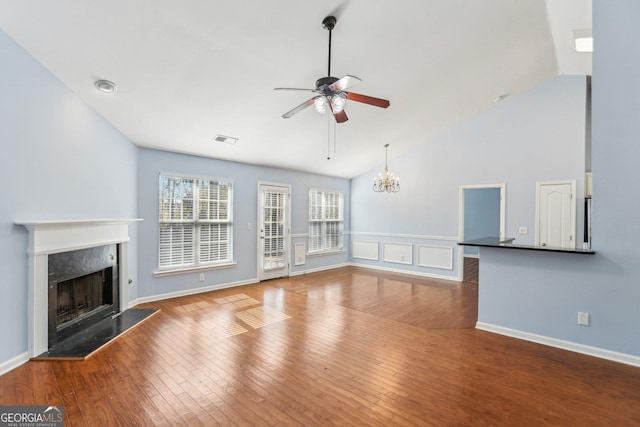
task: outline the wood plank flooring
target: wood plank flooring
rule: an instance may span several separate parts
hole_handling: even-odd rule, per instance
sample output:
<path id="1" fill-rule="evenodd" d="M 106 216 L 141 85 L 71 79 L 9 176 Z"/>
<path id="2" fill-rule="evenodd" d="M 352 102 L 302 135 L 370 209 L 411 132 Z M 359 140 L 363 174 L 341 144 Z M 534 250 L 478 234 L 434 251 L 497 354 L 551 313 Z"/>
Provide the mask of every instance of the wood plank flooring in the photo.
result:
<path id="1" fill-rule="evenodd" d="M 478 283 L 479 279 L 479 258 L 465 256 L 463 259 L 463 280 L 466 282 L 471 282 Z"/>
<path id="2" fill-rule="evenodd" d="M 446 282 L 350 267 L 141 305 L 158 308 L 162 311 L 84 361 L 32 361 L 0 377 L 0 405 L 64 405 L 66 426 L 251 426 L 323 426 L 327 425 L 380 426 L 636 426 L 640 425 L 640 369 L 473 329 L 477 316 L 477 284 Z"/>

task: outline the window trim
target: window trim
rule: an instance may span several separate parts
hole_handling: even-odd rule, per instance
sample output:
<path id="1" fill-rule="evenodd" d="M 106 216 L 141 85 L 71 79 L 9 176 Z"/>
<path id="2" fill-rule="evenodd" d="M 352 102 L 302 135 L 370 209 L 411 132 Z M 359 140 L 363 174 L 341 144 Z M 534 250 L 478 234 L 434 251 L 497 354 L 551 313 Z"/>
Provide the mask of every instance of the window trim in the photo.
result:
<path id="1" fill-rule="evenodd" d="M 237 265 L 234 259 L 233 236 L 234 222 L 233 218 L 234 212 L 233 206 L 235 181 L 233 179 L 175 173 L 160 172 L 158 176 L 158 205 L 157 227 L 158 234 L 157 255 L 158 269 L 153 273 L 155 277 L 196 271 L 217 269 L 233 267 Z M 215 220 L 198 219 L 198 206 L 200 199 L 194 191 L 193 218 L 189 220 L 181 219 L 161 221 L 160 197 L 160 181 L 162 177 L 192 180 L 195 188 L 197 188 L 197 181 L 220 182 L 224 182 L 229 184 L 231 188 L 228 200 L 228 204 L 229 219 L 225 220 L 213 219 Z M 193 244 L 194 256 L 194 263 L 188 264 L 160 266 L 160 229 L 163 224 L 194 224 L 194 240 Z M 204 224 L 228 224 L 228 256 L 226 260 L 202 263 L 199 261 L 200 247 L 200 226 Z"/>
<path id="2" fill-rule="evenodd" d="M 344 216 L 345 212 L 344 199 L 344 191 L 332 189 L 314 187 L 310 187 L 308 193 L 308 222 L 307 251 L 306 255 L 311 257 L 319 255 L 327 255 L 339 253 L 345 251 L 345 246 L 344 237 L 345 233 L 344 228 Z M 325 198 L 327 193 L 331 193 L 339 195 L 340 199 L 340 219 L 327 221 L 325 209 L 326 207 Z M 324 232 L 324 226 L 329 222 L 334 223 L 338 222 L 340 226 L 340 247 L 324 247 L 326 235 Z M 318 223 L 322 224 L 323 230 L 323 240 L 322 249 L 311 251 L 311 242 L 312 234 L 310 231 L 310 227 L 311 223 Z M 312 200 L 311 195 L 312 192 L 319 192 L 323 194 L 322 219 L 320 220 L 311 220 L 311 204 Z"/>

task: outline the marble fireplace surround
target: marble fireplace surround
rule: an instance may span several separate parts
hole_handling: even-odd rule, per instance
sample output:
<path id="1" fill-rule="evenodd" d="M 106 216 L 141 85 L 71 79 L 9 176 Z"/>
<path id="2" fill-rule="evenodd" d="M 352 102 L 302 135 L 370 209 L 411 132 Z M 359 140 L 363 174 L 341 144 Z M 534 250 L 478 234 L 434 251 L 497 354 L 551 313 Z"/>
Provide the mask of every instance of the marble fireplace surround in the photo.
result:
<path id="1" fill-rule="evenodd" d="M 128 257 L 129 225 L 143 219 L 90 219 L 88 220 L 48 221 L 16 221 L 16 224 L 26 227 L 29 232 L 29 240 L 28 253 L 29 258 L 28 289 L 28 351 L 31 357 L 36 357 L 48 350 L 48 255 L 110 244 L 119 244 L 120 249 L 119 270 L 119 301 L 120 311 L 128 309 Z"/>

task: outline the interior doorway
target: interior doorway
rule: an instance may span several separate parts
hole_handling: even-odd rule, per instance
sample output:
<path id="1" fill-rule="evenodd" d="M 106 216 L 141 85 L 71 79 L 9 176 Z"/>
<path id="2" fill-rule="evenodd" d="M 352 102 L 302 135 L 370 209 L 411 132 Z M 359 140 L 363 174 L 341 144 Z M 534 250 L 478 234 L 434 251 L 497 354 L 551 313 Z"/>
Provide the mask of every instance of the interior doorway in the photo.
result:
<path id="1" fill-rule="evenodd" d="M 505 183 L 501 184 L 473 185 L 460 186 L 459 195 L 459 241 L 473 240 L 485 237 L 496 237 L 503 239 L 505 235 Z M 471 246 L 463 246 L 459 253 L 459 263 L 460 267 L 459 280 L 468 282 L 479 283 L 479 271 L 480 257 L 478 248 Z"/>
<path id="2" fill-rule="evenodd" d="M 535 244 L 544 247 L 567 248 L 575 248 L 576 222 L 576 181 L 558 181 L 554 182 L 536 182 L 536 225 Z"/>

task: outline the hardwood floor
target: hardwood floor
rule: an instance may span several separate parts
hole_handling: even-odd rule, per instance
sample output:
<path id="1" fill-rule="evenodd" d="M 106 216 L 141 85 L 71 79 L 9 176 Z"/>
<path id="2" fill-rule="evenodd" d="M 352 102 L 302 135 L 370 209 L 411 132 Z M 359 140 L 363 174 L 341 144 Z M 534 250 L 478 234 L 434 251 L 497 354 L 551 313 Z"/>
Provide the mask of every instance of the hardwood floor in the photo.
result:
<path id="1" fill-rule="evenodd" d="M 465 256 L 463 259 L 463 280 L 467 282 L 471 282 L 478 283 L 479 279 L 479 258 Z"/>
<path id="2" fill-rule="evenodd" d="M 32 361 L 0 377 L 0 405 L 64 405 L 66 426 L 202 425 L 313 426 L 333 425 L 506 426 L 609 426 L 640 425 L 640 369 L 473 329 L 477 316 L 477 284 L 445 282 L 351 267 L 141 305 L 161 308 L 160 312 L 84 361 Z"/>

